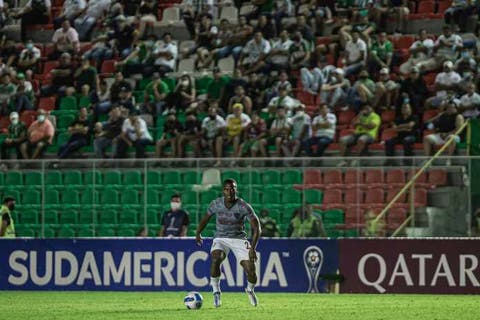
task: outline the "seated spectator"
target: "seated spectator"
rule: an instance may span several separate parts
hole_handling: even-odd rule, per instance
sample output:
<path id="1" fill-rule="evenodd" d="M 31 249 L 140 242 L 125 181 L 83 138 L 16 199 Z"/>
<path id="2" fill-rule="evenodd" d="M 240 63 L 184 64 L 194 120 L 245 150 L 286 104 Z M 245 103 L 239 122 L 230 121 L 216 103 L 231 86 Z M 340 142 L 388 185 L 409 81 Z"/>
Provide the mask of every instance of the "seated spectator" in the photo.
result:
<path id="1" fill-rule="evenodd" d="M 374 103 L 375 96 L 377 87 L 375 83 L 370 77 L 368 71 L 362 70 L 359 74 L 359 78 L 354 84 L 349 92 L 348 103 L 356 109 L 354 110 L 359 110 L 362 105 Z"/>
<path id="2" fill-rule="evenodd" d="M 400 89 L 399 93 L 400 93 L 399 97 L 401 97 L 400 105 L 403 104 L 405 99 L 408 99 L 408 102 L 411 106 L 415 114 L 422 112 L 424 108 L 424 104 L 429 94 L 425 81 L 420 74 L 418 67 L 412 67 L 410 72 L 408 78 L 401 82 Z M 397 114 L 400 114 L 400 110 L 397 109 Z"/>
<path id="3" fill-rule="evenodd" d="M 295 210 L 294 215 L 291 221 L 287 231 L 287 236 L 293 238 L 298 238 L 313 237 L 326 236 L 325 234 L 321 234 L 323 229 L 320 224 L 320 223 L 312 214 L 311 210 L 311 206 L 306 205 L 299 208 Z"/>
<path id="4" fill-rule="evenodd" d="M 213 157 L 217 158 L 216 166 L 220 165 L 220 161 L 219 158 L 221 157 L 223 149 L 223 133 L 226 127 L 226 122 L 221 116 L 217 114 L 217 107 L 210 107 L 208 110 L 208 117 L 204 118 L 202 122 L 202 129 L 201 134 L 202 138 L 199 142 L 201 151 L 207 149 L 212 153 Z"/>
<path id="5" fill-rule="evenodd" d="M 248 23 L 244 15 L 240 16 L 238 21 L 238 25 L 234 28 L 229 41 L 223 42 L 220 43 L 221 47 L 214 50 L 212 54 L 217 62 L 220 59 L 228 57 L 231 53 L 236 63 L 241 55 L 242 49 L 245 44 L 251 37 L 255 29 Z"/>
<path id="6" fill-rule="evenodd" d="M 65 51 L 61 56 L 59 61 L 59 65 L 54 69 L 50 71 L 52 78 L 51 84 L 49 85 L 42 86 L 40 91 L 42 96 L 50 96 L 56 94 L 62 97 L 65 96 L 71 96 L 74 92 L 74 66 L 72 62 L 72 58 L 70 54 Z"/>
<path id="7" fill-rule="evenodd" d="M 274 114 L 276 110 L 280 107 L 281 107 L 285 108 L 288 115 L 292 113 L 294 108 L 300 104 L 299 101 L 293 98 L 288 95 L 288 91 L 286 86 L 282 86 L 278 88 L 279 92 L 279 93 L 278 97 L 273 97 L 268 104 L 268 108 L 267 109 L 269 113 Z"/>
<path id="8" fill-rule="evenodd" d="M 296 17 L 296 23 L 292 25 L 289 29 L 289 33 L 292 34 L 297 33 L 295 32 L 300 32 L 302 38 L 310 42 L 311 42 L 315 41 L 315 37 L 314 33 L 312 29 L 307 23 L 306 16 L 302 14 L 298 14 Z"/>
<path id="9" fill-rule="evenodd" d="M 347 95 L 351 88 L 350 80 L 344 77 L 344 72 L 342 68 L 337 68 L 332 70 L 327 79 L 325 83 L 320 87 L 321 101 L 325 102 L 330 108 L 334 108 L 337 106 L 345 104 L 347 99 Z"/>
<path id="10" fill-rule="evenodd" d="M 116 67 L 121 69 L 126 77 L 129 77 L 133 74 L 141 74 L 145 77 L 151 76 L 151 65 L 153 61 L 153 48 L 155 41 L 151 39 L 144 41 L 136 40 L 132 45 L 132 51 L 125 57 L 120 61 L 116 63 Z M 148 36 L 151 37 L 156 37 L 154 36 Z"/>
<path id="11" fill-rule="evenodd" d="M 373 104 L 376 109 L 377 110 L 395 109 L 395 103 L 397 100 L 399 89 L 399 84 L 394 81 L 390 79 L 390 72 L 388 68 L 381 68 L 379 75 L 379 81 L 376 83 L 375 96 Z"/>
<path id="12" fill-rule="evenodd" d="M 474 76 L 477 72 L 477 63 L 472 54 L 466 47 L 461 52 L 461 56 L 454 64 L 454 69 L 462 78 L 461 88 L 462 90 L 466 89 L 465 85 L 472 81 L 474 78 Z"/>
<path id="13" fill-rule="evenodd" d="M 90 61 L 86 58 L 82 58 L 81 64 L 77 69 L 74 74 L 75 82 L 75 86 L 76 92 L 80 93 L 83 97 L 89 97 L 92 91 L 96 90 L 98 85 L 99 79 L 96 68 L 90 65 Z"/>
<path id="14" fill-rule="evenodd" d="M 317 59 L 317 63 L 315 67 L 310 70 L 307 68 L 301 68 L 300 72 L 303 89 L 305 91 L 315 95 L 319 94 L 321 90 L 323 85 L 327 83 L 329 77 L 331 72 L 335 71 L 335 66 L 327 64 L 327 60 L 325 56 L 322 56 Z"/>
<path id="15" fill-rule="evenodd" d="M 113 108 L 109 113 L 109 119 L 104 123 L 96 123 L 95 126 L 94 153 L 97 158 L 107 158 L 106 153 L 105 154 L 107 148 L 113 145 L 116 145 L 119 137 L 122 131 L 122 127 L 125 119 L 122 116 L 119 108 Z M 112 152 L 112 159 L 114 155 L 114 152 Z"/>
<path id="16" fill-rule="evenodd" d="M 201 138 L 201 124 L 193 111 L 191 111 L 186 113 L 186 118 L 183 131 L 178 139 L 178 157 L 182 159 L 185 155 L 185 148 L 186 144 L 191 145 L 194 151 L 194 157 L 197 158 L 200 156 L 199 142 Z"/>
<path id="17" fill-rule="evenodd" d="M 367 46 L 365 42 L 360 37 L 359 32 L 353 32 L 351 40 L 346 43 L 345 52 L 344 64 L 345 68 L 345 75 L 347 76 L 358 73 L 361 69 L 365 67 L 368 54 L 367 50 Z"/>
<path id="18" fill-rule="evenodd" d="M 268 209 L 263 209 L 260 211 L 259 218 L 262 232 L 261 235 L 263 237 L 279 237 L 280 233 L 279 228 L 275 220 L 269 216 L 269 212 Z"/>
<path id="19" fill-rule="evenodd" d="M 118 101 L 120 100 L 120 95 L 122 88 L 126 89 L 122 91 L 129 97 L 132 93 L 132 89 L 131 85 L 128 81 L 124 79 L 122 72 L 117 72 L 115 75 L 115 80 L 112 84 L 110 90 L 110 99 L 100 102 L 99 102 L 94 105 L 93 116 L 93 122 L 96 122 L 99 116 L 99 115 L 108 113 L 114 105 L 118 105 Z M 148 86 L 146 90 L 148 92 Z"/>
<path id="20" fill-rule="evenodd" d="M 271 51 L 269 53 L 266 59 L 266 62 L 271 70 L 287 69 L 289 65 L 290 48 L 294 42 L 289 38 L 289 34 L 287 30 L 282 30 L 280 36 L 278 40 L 273 42 Z"/>
<path id="21" fill-rule="evenodd" d="M 230 98 L 228 105 L 228 112 L 231 113 L 233 112 L 233 105 L 237 104 L 241 104 L 244 109 L 246 114 L 251 114 L 252 110 L 252 99 L 245 94 L 245 89 L 242 85 L 238 85 L 235 89 L 235 94 L 234 96 Z"/>
<path id="22" fill-rule="evenodd" d="M 178 48 L 176 43 L 172 41 L 172 35 L 169 33 L 165 33 L 162 38 L 163 42 L 156 42 L 153 49 L 154 63 L 154 70 L 159 73 L 163 77 L 166 73 L 171 72 L 175 70 L 178 53 Z"/>
<path id="23" fill-rule="evenodd" d="M 27 140 L 20 145 L 20 149 L 22 154 L 23 159 L 39 159 L 42 155 L 46 148 L 52 144 L 53 139 L 55 135 L 55 129 L 53 125 L 47 117 L 47 113 L 44 109 L 39 109 L 38 112 L 37 120 L 32 123 L 28 129 L 27 134 Z"/>
<path id="24" fill-rule="evenodd" d="M 301 33 L 297 31 L 294 33 L 292 38 L 293 42 L 289 49 L 290 54 L 289 57 L 289 70 L 298 70 L 309 65 L 311 55 L 310 51 L 310 44 L 303 38 Z"/>
<path id="25" fill-rule="evenodd" d="M 241 141 L 243 134 L 243 130 L 250 124 L 251 120 L 249 116 L 243 112 L 243 105 L 240 103 L 235 103 L 232 107 L 232 113 L 227 116 L 225 121 L 226 123 L 226 127 L 224 143 L 226 145 L 233 145 L 233 155 L 239 155 L 241 151 L 240 147 Z"/>
<path id="26" fill-rule="evenodd" d="M 53 19 L 54 27 L 55 29 L 60 28 L 64 21 L 69 21 L 73 25 L 75 19 L 81 15 L 87 8 L 87 4 L 85 0 L 64 0 L 61 13 Z"/>
<path id="27" fill-rule="evenodd" d="M 388 40 L 386 32 L 381 32 L 383 33 L 378 34 L 376 41 L 374 42 L 370 51 L 369 62 L 369 72 L 374 73 L 380 69 L 387 68 L 387 69 L 391 67 L 392 60 L 393 54 L 393 45 L 390 40 Z"/>
<path id="28" fill-rule="evenodd" d="M 51 9 L 51 0 L 30 0 L 22 7 L 20 6 L 12 11 L 11 17 L 15 19 L 21 19 L 21 41 L 26 41 L 26 37 L 27 27 L 32 25 L 43 24 L 47 24 L 49 21 Z"/>
<path id="29" fill-rule="evenodd" d="M 326 104 L 321 104 L 318 108 L 319 114 L 313 119 L 312 128 L 313 133 L 311 138 L 308 139 L 303 142 L 303 147 L 308 157 L 314 156 L 312 148 L 316 145 L 316 150 L 315 157 L 322 157 L 324 152 L 328 147 L 334 140 L 337 119 L 334 113 L 329 112 L 328 105 Z"/>
<path id="30" fill-rule="evenodd" d="M 458 53 L 462 50 L 463 46 L 463 42 L 462 38 L 458 35 L 453 33 L 449 26 L 443 26 L 443 34 L 438 37 L 435 43 L 433 50 L 434 53 L 432 58 L 417 64 L 421 71 L 432 71 L 437 69 L 446 61 L 454 61 L 458 58 Z"/>
<path id="31" fill-rule="evenodd" d="M 265 60 L 267 56 L 271 49 L 270 43 L 264 38 L 261 32 L 256 32 L 251 40 L 247 42 L 240 55 L 237 67 L 241 69 L 243 74 L 247 75 L 253 73 L 260 72 L 265 66 Z"/>
<path id="32" fill-rule="evenodd" d="M 76 151 L 89 144 L 89 139 L 90 123 L 88 119 L 88 113 L 86 108 L 81 108 L 78 117 L 72 122 L 68 128 L 68 132 L 71 136 L 67 142 L 59 147 L 58 156 L 59 159 L 63 159 L 66 158 Z"/>
<path id="33" fill-rule="evenodd" d="M 453 141 L 447 149 L 448 155 L 451 156 L 454 154 L 456 148 L 456 144 L 460 142 L 460 136 L 455 134 L 458 129 L 464 124 L 464 118 L 458 111 L 454 100 L 450 100 L 446 102 L 446 107 L 445 111 L 427 122 L 430 124 L 426 128 L 435 128 L 435 133 L 426 135 L 423 140 L 424 152 L 426 156 L 431 156 L 431 153 L 434 146 L 439 146 L 445 144 L 450 137 Z M 446 163 L 447 166 L 451 165 L 451 159 L 448 159 Z"/>
<path id="34" fill-rule="evenodd" d="M 112 0 L 89 0 L 86 9 L 74 20 L 73 24 L 75 28 L 78 32 L 80 41 L 86 41 L 90 40 L 90 36 L 98 21 L 101 21 L 106 14 L 108 10 L 111 5 Z"/>
<path id="35" fill-rule="evenodd" d="M 175 111 L 170 110 L 167 118 L 164 124 L 163 132 L 160 138 L 156 144 L 156 155 L 155 153 L 156 158 L 163 158 L 163 150 L 167 145 L 171 145 L 171 154 L 174 159 L 177 155 L 177 147 L 179 138 L 183 130 L 183 127 L 179 120 L 176 117 Z"/>
<path id="36" fill-rule="evenodd" d="M 99 71 L 103 61 L 113 58 L 113 49 L 111 45 L 108 40 L 108 35 L 104 32 L 100 32 L 96 36 L 92 41 L 92 48 L 84 53 L 84 57 L 89 60 L 95 60 L 95 66 Z"/>
<path id="37" fill-rule="evenodd" d="M 477 9 L 475 2 L 471 1 L 463 0 L 454 0 L 451 6 L 444 13 L 445 23 L 454 26 L 454 25 L 458 26 L 460 32 L 464 33 L 467 32 L 466 29 L 469 18 Z"/>
<path id="38" fill-rule="evenodd" d="M 110 40 L 114 40 L 116 50 L 119 52 L 121 59 L 126 58 L 134 49 L 132 45 L 134 43 L 136 43 L 139 35 L 138 32 L 131 23 L 129 23 L 124 15 L 117 15 L 114 21 L 113 27 L 113 32 L 110 32 L 108 36 Z"/>
<path id="39" fill-rule="evenodd" d="M 136 15 L 139 22 L 139 37 L 143 39 L 153 34 L 154 32 L 153 27 L 155 22 L 157 22 L 158 7 L 158 1 L 154 0 L 145 0 L 140 2 L 140 4 L 134 15 Z"/>
<path id="40" fill-rule="evenodd" d="M 20 113 L 25 110 L 32 110 L 34 103 L 34 97 L 33 86 L 31 82 L 26 80 L 24 73 L 17 73 L 17 86 L 16 91 L 14 97 L 14 102 L 15 110 Z"/>
<path id="41" fill-rule="evenodd" d="M 207 88 L 207 95 L 209 103 L 214 101 L 217 102 L 221 101 L 224 94 L 225 88 L 229 81 L 227 77 L 223 75 L 220 69 L 221 68 L 215 67 L 213 70 L 213 75 L 214 77 L 212 82 L 210 82 Z"/>
<path id="42" fill-rule="evenodd" d="M 259 116 L 258 112 L 253 112 L 250 123 L 246 127 L 243 132 L 243 142 L 240 147 L 240 154 L 237 154 L 236 157 L 240 157 L 246 154 L 252 157 L 256 157 L 259 152 L 261 157 L 267 157 L 268 155 L 266 151 L 264 138 L 266 138 L 267 134 L 267 126 L 265 121 Z"/>
<path id="43" fill-rule="evenodd" d="M 40 49 L 34 46 L 34 45 L 31 39 L 25 43 L 25 49 L 22 50 L 20 54 L 17 66 L 17 71 L 21 72 L 25 72 L 28 70 L 32 70 L 32 72 L 37 73 L 39 64 L 40 63 L 41 53 Z"/>
<path id="44" fill-rule="evenodd" d="M 195 110 L 197 106 L 195 83 L 194 79 L 186 73 L 180 77 L 174 91 L 170 93 L 167 99 L 168 101 L 168 106 L 169 110 L 180 111 L 184 112 L 186 111 Z"/>
<path id="45" fill-rule="evenodd" d="M 57 29 L 53 35 L 52 42 L 55 46 L 54 52 L 49 56 L 49 60 L 58 60 L 60 56 L 64 53 L 68 53 L 75 56 L 80 53 L 80 44 L 77 31 L 71 27 L 70 22 L 67 20 L 62 23 L 61 28 Z"/>
<path id="46" fill-rule="evenodd" d="M 289 78 L 288 74 L 286 70 L 281 70 L 278 77 L 278 81 L 274 82 L 274 83 L 271 88 L 271 92 L 273 96 L 272 98 L 279 95 L 279 91 L 280 87 L 282 87 L 286 88 L 288 96 L 292 96 L 293 87 L 290 81 L 289 82 Z"/>
<path id="47" fill-rule="evenodd" d="M 291 122 L 291 130 L 289 139 L 284 139 L 282 146 L 282 153 L 287 157 L 294 157 L 298 155 L 301 150 L 302 144 L 303 142 L 311 137 L 311 119 L 309 115 L 305 113 L 305 105 L 299 104 L 295 109 L 295 114 L 290 118 Z"/>
<path id="48" fill-rule="evenodd" d="M 410 47 L 409 50 L 410 56 L 408 60 L 400 66 L 400 72 L 404 75 L 409 74 L 413 67 L 419 68 L 422 63 L 430 59 L 432 55 L 434 46 L 434 41 L 428 37 L 428 33 L 426 29 L 421 29 L 418 34 L 417 39 Z"/>
<path id="49" fill-rule="evenodd" d="M 13 40 L 9 39 L 7 39 L 4 34 L 0 42 L 0 56 L 2 60 L 1 61 L 5 62 L 5 66 L 2 66 L 2 70 L 3 71 L 12 71 L 11 68 L 16 66 L 16 63 L 18 59 L 18 52 L 17 45 Z M 7 69 L 3 70 L 5 67 Z"/>
<path id="50" fill-rule="evenodd" d="M 258 19 L 258 21 L 254 32 L 261 32 L 265 38 L 266 39 L 270 41 L 271 40 L 277 36 L 277 32 L 275 24 L 271 21 L 270 14 L 261 14 Z"/>
<path id="51" fill-rule="evenodd" d="M 324 1 L 319 2 L 315 0 L 310 0 L 306 2 L 308 2 L 308 6 L 304 7 L 305 9 L 300 12 L 301 8 L 299 8 L 299 14 L 304 14 L 306 17 L 309 24 L 317 37 L 323 35 L 323 31 L 326 23 L 333 22 L 332 17 L 332 12 L 328 5 L 328 2 Z"/>
<path id="52" fill-rule="evenodd" d="M 9 117 L 10 117 L 10 123 L 8 127 L 7 136 L 5 140 L 1 144 L 1 159 L 7 159 L 8 157 L 7 151 L 10 149 L 15 147 L 17 159 L 23 159 L 20 150 L 20 146 L 27 138 L 27 129 L 24 123 L 19 120 L 19 114 L 16 112 L 12 112 Z M 2 165 L 2 170 L 7 169 L 6 165 Z"/>
<path id="53" fill-rule="evenodd" d="M 397 136 L 393 138 L 389 139 L 385 141 L 385 152 L 387 157 L 391 157 L 395 155 L 395 147 L 398 143 L 403 145 L 404 155 L 406 157 L 413 157 L 413 146 L 416 140 L 417 132 L 419 123 L 419 119 L 416 115 L 412 114 L 412 109 L 409 103 L 403 103 L 401 110 L 401 115 L 397 117 L 392 124 L 391 127 L 393 129 L 397 132 Z M 411 165 L 411 159 L 404 159 L 403 161 L 404 165 Z M 390 165 L 394 162 L 388 158 L 385 165 Z"/>
<path id="54" fill-rule="evenodd" d="M 7 115 L 13 110 L 15 101 L 15 95 L 17 90 L 17 86 L 11 81 L 11 77 L 9 73 L 6 72 L 1 75 L 0 92 L 0 115 Z"/>
<path id="55" fill-rule="evenodd" d="M 154 73 L 152 76 L 152 81 L 146 86 L 144 96 L 144 103 L 145 107 L 150 114 L 159 116 L 163 113 L 164 107 L 167 102 L 167 97 L 170 92 L 168 85 L 161 79 L 159 73 Z"/>
<path id="56" fill-rule="evenodd" d="M 180 195 L 176 194 L 171 197 L 170 210 L 165 212 L 163 215 L 161 228 L 158 234 L 159 237 L 184 237 L 187 235 L 189 223 L 189 213 L 181 208 L 182 204 Z"/>
<path id="57" fill-rule="evenodd" d="M 355 145 L 360 150 L 359 155 L 364 156 L 368 155 L 368 146 L 376 140 L 381 123 L 381 119 L 379 115 L 373 111 L 373 108 L 369 105 L 364 105 L 359 113 L 352 121 L 352 125 L 355 129 L 354 134 L 348 135 L 340 138 L 340 156 L 344 157 L 349 155 L 351 147 Z M 337 166 L 346 166 L 346 161 L 341 161 Z M 354 166 L 355 162 L 351 165 Z"/>
<path id="58" fill-rule="evenodd" d="M 458 89 L 459 89 L 459 85 L 462 80 L 460 76 L 457 72 L 453 71 L 453 64 L 450 60 L 443 63 L 443 72 L 436 75 L 435 82 L 435 86 L 434 90 L 435 92 L 435 96 L 427 100 L 426 103 L 427 108 L 441 108 L 444 104 L 444 100 L 448 98 L 448 95 L 452 93 L 455 94 Z"/>
<path id="59" fill-rule="evenodd" d="M 460 98 L 460 102 L 458 110 L 462 114 L 465 119 L 472 119 L 477 118 L 480 114 L 480 94 L 477 93 L 475 84 L 470 83 L 466 86 L 467 92 Z"/>
<path id="60" fill-rule="evenodd" d="M 367 237 L 384 237 L 385 235 L 385 223 L 381 220 L 376 221 L 377 214 L 372 210 L 370 209 L 365 212 L 365 227 L 362 233 L 362 236 Z"/>
<path id="61" fill-rule="evenodd" d="M 271 125 L 268 136 L 259 142 L 265 146 L 272 144 L 274 144 L 276 148 L 276 155 L 281 156 L 282 154 L 282 146 L 284 142 L 289 140 L 289 136 L 292 128 L 292 120 L 288 117 L 287 117 L 285 108 L 280 104 L 276 109 L 276 116 Z"/>
<path id="62" fill-rule="evenodd" d="M 191 50 L 196 52 L 197 58 L 195 62 L 196 69 L 199 70 L 207 67 L 207 61 L 211 62 L 210 55 L 215 46 L 214 44 L 218 31 L 218 27 L 212 24 L 212 17 L 209 15 L 205 15 L 201 17 L 200 23 L 196 29 L 195 34 L 195 38 L 196 46 Z"/>
<path id="63" fill-rule="evenodd" d="M 126 158 L 127 154 L 128 148 L 134 146 L 136 151 L 135 157 L 138 159 L 141 158 L 145 158 L 145 146 L 153 144 L 153 140 L 148 130 L 145 120 L 144 120 L 138 116 L 138 112 L 134 110 L 129 115 L 127 119 L 123 122 L 122 129 L 121 133 L 118 139 L 116 153 L 114 158 Z"/>
<path id="64" fill-rule="evenodd" d="M 118 107 L 122 110 L 128 112 L 126 113 L 130 112 L 135 111 L 135 106 L 134 97 L 133 97 L 131 92 L 130 91 L 129 92 L 127 87 L 121 87 L 120 90 L 118 97 L 119 99 L 113 105 L 113 107 Z"/>

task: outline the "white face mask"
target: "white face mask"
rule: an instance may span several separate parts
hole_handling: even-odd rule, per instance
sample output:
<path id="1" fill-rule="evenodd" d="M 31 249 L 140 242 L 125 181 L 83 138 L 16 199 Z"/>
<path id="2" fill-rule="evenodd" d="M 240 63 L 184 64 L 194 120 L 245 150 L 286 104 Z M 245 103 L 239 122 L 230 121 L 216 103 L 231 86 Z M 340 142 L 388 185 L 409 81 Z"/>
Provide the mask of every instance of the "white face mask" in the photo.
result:
<path id="1" fill-rule="evenodd" d="M 335 83 L 339 80 L 334 76 L 332 76 L 331 79 L 332 83 Z"/>
<path id="2" fill-rule="evenodd" d="M 188 87 L 189 83 L 189 81 L 187 80 L 183 80 L 181 83 L 182 86 L 184 87 Z"/>
<path id="3" fill-rule="evenodd" d="M 38 121 L 40 122 L 44 122 L 46 118 L 45 115 L 39 115 L 37 118 Z"/>
<path id="4" fill-rule="evenodd" d="M 19 121 L 17 118 L 13 118 L 15 119 L 11 119 L 11 124 L 13 125 L 17 125 Z"/>
<path id="5" fill-rule="evenodd" d="M 303 116 L 305 112 L 302 110 L 300 110 L 296 112 L 296 116 L 299 117 Z"/>
<path id="6" fill-rule="evenodd" d="M 181 208 L 181 202 L 171 202 L 170 205 L 171 205 L 171 209 L 173 210 L 177 210 Z"/>

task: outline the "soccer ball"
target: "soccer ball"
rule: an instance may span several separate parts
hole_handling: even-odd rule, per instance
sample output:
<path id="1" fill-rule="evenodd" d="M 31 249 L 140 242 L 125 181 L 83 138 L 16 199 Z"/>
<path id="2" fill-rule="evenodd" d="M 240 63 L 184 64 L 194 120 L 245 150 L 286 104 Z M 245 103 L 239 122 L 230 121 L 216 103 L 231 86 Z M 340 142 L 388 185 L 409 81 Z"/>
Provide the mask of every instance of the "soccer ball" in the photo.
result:
<path id="1" fill-rule="evenodd" d="M 193 291 L 191 292 L 190 292 L 185 296 L 184 301 L 185 306 L 189 309 L 199 309 L 201 308 L 203 303 L 203 299 L 202 295 L 199 292 Z"/>

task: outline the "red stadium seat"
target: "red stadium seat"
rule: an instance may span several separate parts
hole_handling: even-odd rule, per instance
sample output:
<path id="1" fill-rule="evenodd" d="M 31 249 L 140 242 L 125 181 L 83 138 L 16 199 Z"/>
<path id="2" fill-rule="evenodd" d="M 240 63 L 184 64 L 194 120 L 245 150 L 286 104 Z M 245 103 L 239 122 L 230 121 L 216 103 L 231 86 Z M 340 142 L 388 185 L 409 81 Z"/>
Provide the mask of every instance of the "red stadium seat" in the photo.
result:
<path id="1" fill-rule="evenodd" d="M 46 111 L 50 111 L 55 109 L 56 105 L 56 98 L 54 97 L 41 97 L 38 104 L 38 109 L 42 109 Z"/>
<path id="2" fill-rule="evenodd" d="M 8 126 L 10 125 L 10 121 L 9 116 L 0 116 L 0 134 L 3 133 L 7 133 L 8 131 Z"/>
<path id="3" fill-rule="evenodd" d="M 349 225 L 356 224 L 361 224 L 365 223 L 365 217 L 364 210 L 358 206 L 350 206 L 345 209 L 345 224 Z"/>
<path id="4" fill-rule="evenodd" d="M 33 110 L 27 110 L 29 111 L 24 111 L 20 116 L 20 121 L 21 121 L 28 127 L 34 122 L 37 116 L 37 112 Z"/>
<path id="5" fill-rule="evenodd" d="M 379 206 L 383 206 L 384 202 L 384 190 L 379 188 L 374 188 L 376 189 L 370 189 L 366 192 L 365 197 L 365 205 L 369 207 L 377 205 Z"/>
<path id="6" fill-rule="evenodd" d="M 446 186 L 448 183 L 448 178 L 447 173 L 445 170 L 441 169 L 433 169 L 428 172 L 428 183 L 429 183 L 431 187 Z"/>
<path id="7" fill-rule="evenodd" d="M 429 109 L 431 110 L 426 110 L 423 115 L 422 121 L 425 122 L 433 118 L 439 114 L 439 111 L 435 109 Z"/>
<path id="8" fill-rule="evenodd" d="M 427 195 L 428 193 L 426 189 L 420 188 L 415 188 L 414 191 L 413 199 L 415 209 L 416 208 L 423 207 L 427 206 L 428 201 L 427 200 Z M 412 193 L 409 193 L 409 200 L 407 201 L 411 201 Z"/>
<path id="9" fill-rule="evenodd" d="M 373 188 L 383 186 L 384 182 L 384 174 L 382 170 L 378 169 L 369 169 L 365 171 L 365 183 L 368 188 Z"/>
<path id="10" fill-rule="evenodd" d="M 116 70 L 115 64 L 116 62 L 116 60 L 104 60 L 101 67 L 101 72 L 100 72 L 102 76 L 110 76 L 114 74 Z"/>
<path id="11" fill-rule="evenodd" d="M 394 208 L 398 207 L 407 208 L 408 206 L 407 202 L 406 204 L 407 196 L 407 192 L 403 192 L 400 196 L 395 202 L 393 206 Z M 393 189 L 389 189 L 386 196 L 386 204 L 390 203 L 397 195 L 401 188 L 395 188 Z"/>
<path id="12" fill-rule="evenodd" d="M 388 128 L 383 130 L 381 136 L 381 141 L 384 141 L 389 140 L 393 138 L 397 137 L 397 134 L 398 135 L 396 130 L 391 128 Z"/>
<path id="13" fill-rule="evenodd" d="M 400 49 L 409 49 L 414 42 L 415 41 L 415 37 L 412 35 L 401 35 L 403 36 L 396 37 L 392 37 L 391 39 L 395 49 L 397 50 Z"/>
<path id="14" fill-rule="evenodd" d="M 393 208 L 388 211 L 387 220 L 388 224 L 400 224 L 404 222 L 407 217 L 407 210 L 404 208 Z"/>
<path id="15" fill-rule="evenodd" d="M 385 110 L 387 111 L 383 111 L 381 115 L 382 124 L 388 125 L 395 120 L 395 111 L 393 110 Z"/>
<path id="16" fill-rule="evenodd" d="M 343 183 L 342 182 L 342 172 L 339 170 L 330 170 L 323 173 L 323 180 L 322 187 L 327 188 L 338 188 L 342 187 Z"/>
<path id="17" fill-rule="evenodd" d="M 347 189 L 345 192 L 344 202 L 346 206 L 357 206 L 364 203 L 364 193 L 362 189 L 360 188 L 354 188 L 350 189 Z"/>
<path id="18" fill-rule="evenodd" d="M 345 188 L 353 188 L 362 187 L 364 184 L 364 173 L 360 170 L 356 170 L 352 169 L 354 170 L 347 170 L 344 175 L 344 182 Z"/>
<path id="19" fill-rule="evenodd" d="M 306 169 L 304 173 L 303 184 L 299 185 L 299 184 L 294 185 L 294 188 L 298 190 L 309 189 L 319 188 L 322 184 L 322 175 L 320 171 L 315 169 Z"/>
<path id="20" fill-rule="evenodd" d="M 424 171 L 417 179 L 414 184 L 415 187 L 418 188 L 425 188 L 430 187 L 430 186 L 427 180 L 427 173 Z M 407 177 L 408 181 L 410 181 L 418 171 L 418 170 L 416 171 L 412 171 L 408 172 Z"/>
<path id="21" fill-rule="evenodd" d="M 400 187 L 405 185 L 405 174 L 404 170 L 398 169 L 395 169 L 387 171 L 386 176 L 386 182 L 389 188 Z"/>
<path id="22" fill-rule="evenodd" d="M 450 0 L 442 0 L 437 2 L 438 5 L 437 12 L 437 13 L 444 14 L 445 11 L 452 5 L 452 1 Z"/>
<path id="23" fill-rule="evenodd" d="M 326 189 L 324 193 L 322 206 L 321 206 L 323 210 L 335 208 L 342 208 L 344 207 L 342 199 L 342 190 L 336 189 Z"/>
<path id="24" fill-rule="evenodd" d="M 351 110 L 346 110 L 348 111 L 340 111 L 338 114 L 338 119 L 337 128 L 340 129 L 345 129 L 351 126 L 352 121 L 355 116 L 355 112 Z"/>

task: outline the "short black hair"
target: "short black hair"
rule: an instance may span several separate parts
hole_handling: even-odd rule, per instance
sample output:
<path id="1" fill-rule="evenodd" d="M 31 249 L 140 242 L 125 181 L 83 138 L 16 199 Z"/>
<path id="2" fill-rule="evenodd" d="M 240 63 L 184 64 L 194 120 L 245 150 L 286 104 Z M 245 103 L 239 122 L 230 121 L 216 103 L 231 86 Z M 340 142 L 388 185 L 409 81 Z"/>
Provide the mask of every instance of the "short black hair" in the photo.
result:
<path id="1" fill-rule="evenodd" d="M 236 180 L 231 178 L 228 178 L 224 180 L 223 185 L 229 184 L 233 184 L 233 185 L 237 186 L 237 184 Z"/>
<path id="2" fill-rule="evenodd" d="M 181 198 L 180 194 L 173 194 L 171 197 L 171 199 L 178 198 L 180 198 L 181 200 Z"/>
<path id="3" fill-rule="evenodd" d="M 5 197 L 3 203 L 5 204 L 11 201 L 15 201 L 15 198 L 8 196 L 9 197 Z"/>

